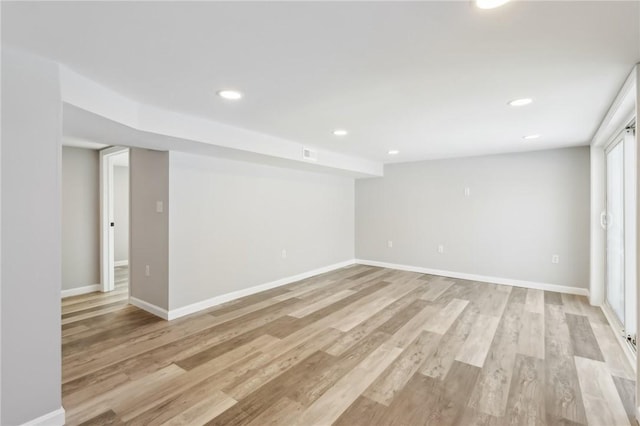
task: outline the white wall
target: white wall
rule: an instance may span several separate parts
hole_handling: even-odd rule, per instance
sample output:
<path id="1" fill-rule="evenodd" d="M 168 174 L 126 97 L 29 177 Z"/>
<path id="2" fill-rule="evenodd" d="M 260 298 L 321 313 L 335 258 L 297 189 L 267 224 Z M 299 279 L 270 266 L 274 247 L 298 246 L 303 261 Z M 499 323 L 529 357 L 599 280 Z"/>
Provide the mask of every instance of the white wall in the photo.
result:
<path id="1" fill-rule="evenodd" d="M 272 167 L 202 156 L 171 152 L 170 159 L 170 308 L 175 309 L 216 296 L 294 275 L 321 267 L 352 259 L 354 254 L 354 179 Z M 286 259 L 282 258 L 282 249 L 287 251 Z"/>
<path id="2" fill-rule="evenodd" d="M 386 165 L 384 178 L 358 180 L 356 184 L 356 258 L 485 276 L 587 288 L 589 275 L 589 147 L 527 153 Z M 560 255 L 560 264 L 551 264 L 553 254 Z M 465 187 L 470 187 L 470 197 L 465 197 Z M 437 249 L 442 243 L 445 253 L 439 254 Z M 387 246 L 388 239 L 393 241 L 393 249 Z"/>
<path id="3" fill-rule="evenodd" d="M 126 262 L 129 258 L 129 168 L 125 166 L 115 166 L 113 178 L 114 192 L 114 220 L 115 224 L 114 235 L 114 256 L 115 262 Z"/>
<path id="4" fill-rule="evenodd" d="M 61 409 L 61 323 L 60 314 L 61 269 L 61 101 L 57 65 L 2 47 L 2 127 L 1 200 L 2 212 L 1 270 L 2 292 L 1 320 L 2 380 L 1 385 L 2 425 L 17 425 Z M 48 425 L 62 424 L 63 418 L 49 418 Z"/>
<path id="5" fill-rule="evenodd" d="M 98 152 L 94 150 L 69 147 L 62 147 L 62 290 L 98 284 L 100 282 L 99 209 L 99 163 Z"/>
<path id="6" fill-rule="evenodd" d="M 130 213 L 131 237 L 129 263 L 130 271 L 130 296 L 164 310 L 168 310 L 168 245 L 169 219 L 168 214 L 169 192 L 169 153 L 144 149 L 132 148 L 130 152 Z M 161 202 L 163 206 L 163 212 L 156 212 L 157 202 Z M 149 266 L 149 275 L 146 274 L 145 265 Z M 197 247 L 190 247 L 191 251 L 197 250 Z"/>

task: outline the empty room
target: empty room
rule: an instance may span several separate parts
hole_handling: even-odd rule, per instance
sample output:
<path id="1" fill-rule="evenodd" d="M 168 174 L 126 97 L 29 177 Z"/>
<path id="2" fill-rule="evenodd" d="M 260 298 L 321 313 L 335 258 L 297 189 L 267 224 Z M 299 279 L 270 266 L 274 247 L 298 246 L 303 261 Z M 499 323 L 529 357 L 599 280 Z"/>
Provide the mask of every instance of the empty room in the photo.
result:
<path id="1" fill-rule="evenodd" d="M 637 368 L 639 191 L 637 118 L 640 102 L 640 1 L 456 0 L 452 1 L 1 1 L 0 290 L 0 425 L 34 425 L 469 426 L 492 425 L 637 426 L 640 415 Z"/>

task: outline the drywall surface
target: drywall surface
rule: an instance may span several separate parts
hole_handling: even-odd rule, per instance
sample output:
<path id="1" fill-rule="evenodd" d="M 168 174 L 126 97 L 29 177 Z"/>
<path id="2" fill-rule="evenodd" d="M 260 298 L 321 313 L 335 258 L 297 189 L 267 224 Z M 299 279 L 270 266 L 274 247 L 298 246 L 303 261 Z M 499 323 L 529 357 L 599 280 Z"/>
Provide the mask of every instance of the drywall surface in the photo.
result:
<path id="1" fill-rule="evenodd" d="M 19 425 L 61 409 L 61 315 L 60 311 L 61 273 L 61 105 L 58 70 L 55 64 L 20 52 L 2 48 L 2 159 L 1 168 L 2 244 L 1 357 L 2 361 L 1 402 L 1 425 Z"/>
<path id="2" fill-rule="evenodd" d="M 99 153 L 95 150 L 70 147 L 62 147 L 62 290 L 98 284 L 100 281 L 99 195 Z"/>
<path id="3" fill-rule="evenodd" d="M 129 255 L 129 168 L 122 166 L 115 166 L 113 178 L 114 188 L 114 221 L 115 225 L 114 234 L 114 256 L 115 262 L 124 262 L 128 261 Z"/>
<path id="4" fill-rule="evenodd" d="M 132 148 L 130 152 L 130 215 L 131 237 L 129 262 L 130 268 L 130 296 L 165 310 L 168 308 L 168 242 L 169 220 L 168 213 L 169 191 L 169 153 L 144 149 Z M 190 249 L 197 250 L 197 246 Z"/>
<path id="5" fill-rule="evenodd" d="M 175 309 L 213 297 L 291 276 L 325 266 L 352 259 L 354 243 L 354 179 L 286 169 L 210 157 L 170 152 L 170 308 Z"/>
<path id="6" fill-rule="evenodd" d="M 356 258 L 463 273 L 585 288 L 589 282 L 589 147 L 574 148 L 524 153 L 386 165 L 384 178 L 363 179 L 356 181 Z M 552 255 L 559 255 L 559 264 L 552 263 Z M 437 251 L 442 244 L 443 254 Z"/>

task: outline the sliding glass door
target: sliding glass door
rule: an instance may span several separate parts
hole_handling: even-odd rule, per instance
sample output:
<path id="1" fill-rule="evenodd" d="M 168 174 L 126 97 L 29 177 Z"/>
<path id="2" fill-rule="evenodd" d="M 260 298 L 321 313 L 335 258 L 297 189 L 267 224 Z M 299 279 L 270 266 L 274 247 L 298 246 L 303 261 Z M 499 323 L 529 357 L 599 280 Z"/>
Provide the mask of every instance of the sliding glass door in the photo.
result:
<path id="1" fill-rule="evenodd" d="M 620 141 L 606 151 L 606 211 L 603 215 L 603 225 L 606 230 L 606 301 L 624 327 L 625 321 L 625 258 L 624 207 L 624 143 Z"/>
<path id="2" fill-rule="evenodd" d="M 619 325 L 624 337 L 635 347 L 636 333 L 636 314 L 637 310 L 636 293 L 636 215 L 636 152 L 635 139 L 631 130 L 626 130 L 605 150 L 606 158 L 606 210 L 602 216 L 602 224 L 606 231 L 606 274 L 605 278 L 606 290 L 606 303 Z"/>

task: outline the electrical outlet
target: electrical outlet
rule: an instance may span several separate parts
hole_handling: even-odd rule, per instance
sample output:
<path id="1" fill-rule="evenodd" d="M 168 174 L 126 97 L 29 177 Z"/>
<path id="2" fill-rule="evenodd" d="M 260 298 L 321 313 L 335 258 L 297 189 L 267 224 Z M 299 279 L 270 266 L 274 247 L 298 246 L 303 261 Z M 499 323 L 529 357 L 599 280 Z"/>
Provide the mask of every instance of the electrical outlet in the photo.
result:
<path id="1" fill-rule="evenodd" d="M 560 256 L 556 254 L 552 256 L 552 263 L 555 264 L 559 264 L 560 260 L 559 257 Z"/>
<path id="2" fill-rule="evenodd" d="M 438 253 L 443 254 L 444 252 L 444 245 L 440 244 L 437 249 Z"/>
<path id="3" fill-rule="evenodd" d="M 150 276 L 150 267 L 149 265 L 145 265 L 145 276 Z"/>
<path id="4" fill-rule="evenodd" d="M 390 240 L 389 239 L 387 243 L 388 247 L 388 248 L 392 248 L 393 246 L 393 242 Z"/>
<path id="5" fill-rule="evenodd" d="M 464 190 L 464 195 L 467 197 L 471 196 L 470 195 L 470 189 L 469 187 L 465 187 Z"/>
<path id="6" fill-rule="evenodd" d="M 156 201 L 156 212 L 158 213 L 162 213 L 164 209 L 162 201 Z"/>
<path id="7" fill-rule="evenodd" d="M 288 258 L 287 257 L 287 253 L 286 249 L 283 249 L 281 253 L 281 257 L 284 259 Z"/>

